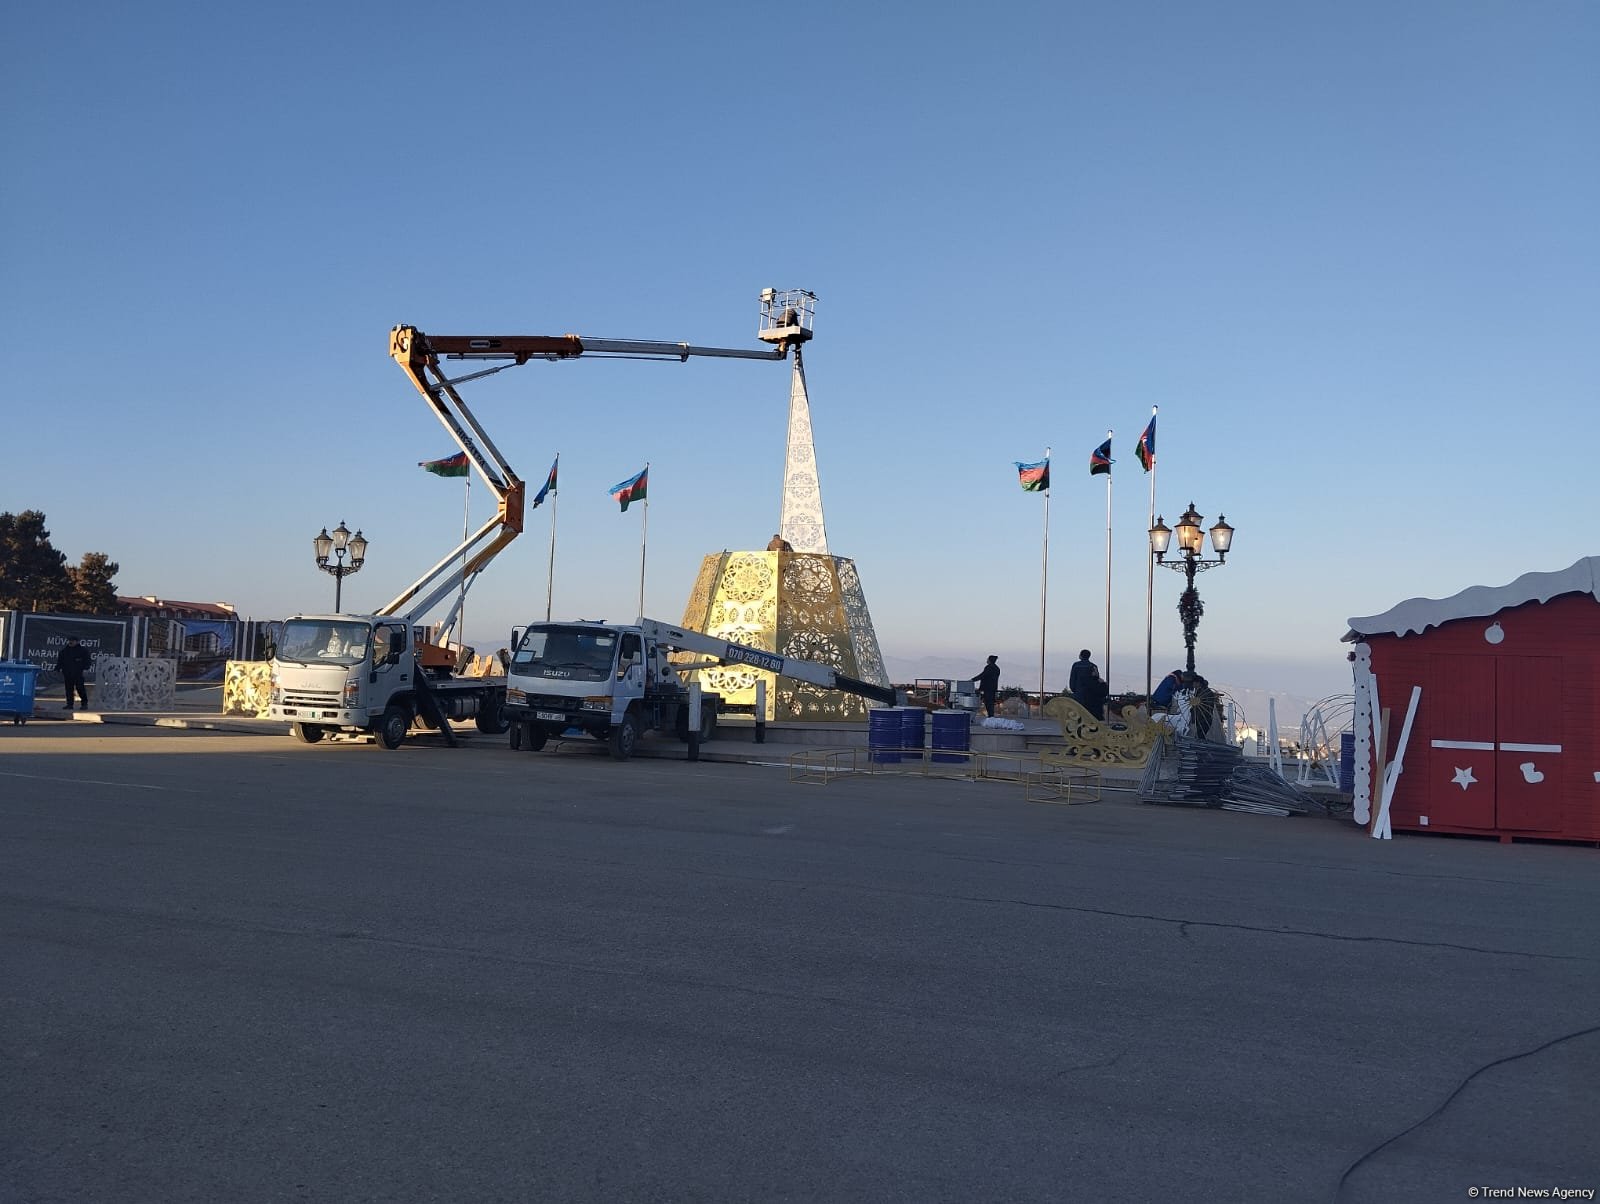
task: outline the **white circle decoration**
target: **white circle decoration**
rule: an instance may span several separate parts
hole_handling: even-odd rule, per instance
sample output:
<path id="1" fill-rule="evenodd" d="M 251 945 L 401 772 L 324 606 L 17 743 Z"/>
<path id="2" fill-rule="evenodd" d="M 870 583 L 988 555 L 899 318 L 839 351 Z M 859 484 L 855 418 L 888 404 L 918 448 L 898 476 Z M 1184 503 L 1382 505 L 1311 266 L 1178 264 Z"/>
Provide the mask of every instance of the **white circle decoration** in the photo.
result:
<path id="1" fill-rule="evenodd" d="M 1498 622 L 1493 622 L 1484 632 L 1484 639 L 1492 645 L 1497 645 L 1503 642 L 1505 638 L 1505 633 L 1502 627 Z"/>

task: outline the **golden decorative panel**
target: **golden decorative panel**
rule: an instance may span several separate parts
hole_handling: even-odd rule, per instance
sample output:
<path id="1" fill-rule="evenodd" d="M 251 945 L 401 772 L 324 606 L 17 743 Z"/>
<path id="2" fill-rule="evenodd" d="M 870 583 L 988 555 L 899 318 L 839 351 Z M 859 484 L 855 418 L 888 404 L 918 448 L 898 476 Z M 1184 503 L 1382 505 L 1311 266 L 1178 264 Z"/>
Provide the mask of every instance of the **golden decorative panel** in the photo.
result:
<path id="1" fill-rule="evenodd" d="M 1137 711 L 1124 710 L 1121 724 L 1098 720 L 1069 696 L 1061 694 L 1044 705 L 1044 714 L 1058 721 L 1067 747 L 1040 751 L 1040 760 L 1045 763 L 1076 765 L 1088 764 L 1140 767 L 1146 764 L 1156 744 L 1169 729 L 1166 725 L 1154 723 Z"/>
<path id="2" fill-rule="evenodd" d="M 229 660 L 225 665 L 222 698 L 222 714 L 265 718 L 270 714 L 271 662 L 241 661 Z"/>
<path id="3" fill-rule="evenodd" d="M 830 666 L 843 674 L 876 684 L 889 685 L 855 566 L 847 559 L 809 552 L 741 551 L 706 555 L 684 614 L 683 625 L 719 638 Z M 766 720 L 860 721 L 866 717 L 867 702 L 861 697 L 777 676 L 742 664 L 701 670 L 700 679 L 705 688 L 716 691 L 732 706 L 754 706 L 756 681 L 767 680 Z"/>

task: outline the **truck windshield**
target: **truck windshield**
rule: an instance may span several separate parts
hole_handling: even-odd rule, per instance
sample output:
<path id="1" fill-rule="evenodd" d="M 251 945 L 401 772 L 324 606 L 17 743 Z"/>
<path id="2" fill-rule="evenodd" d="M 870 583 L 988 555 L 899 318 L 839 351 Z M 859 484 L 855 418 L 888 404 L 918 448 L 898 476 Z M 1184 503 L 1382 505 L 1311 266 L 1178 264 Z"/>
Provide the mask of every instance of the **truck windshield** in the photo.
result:
<path id="1" fill-rule="evenodd" d="M 596 681 L 608 679 L 614 664 L 617 641 L 617 632 L 589 627 L 567 627 L 554 626 L 533 628 L 527 631 L 512 660 L 511 673 L 518 675 Z"/>
<path id="2" fill-rule="evenodd" d="M 281 660 L 307 664 L 356 664 L 366 656 L 370 629 L 365 623 L 346 621 L 293 619 L 286 622 L 278 644 L 277 657 Z"/>

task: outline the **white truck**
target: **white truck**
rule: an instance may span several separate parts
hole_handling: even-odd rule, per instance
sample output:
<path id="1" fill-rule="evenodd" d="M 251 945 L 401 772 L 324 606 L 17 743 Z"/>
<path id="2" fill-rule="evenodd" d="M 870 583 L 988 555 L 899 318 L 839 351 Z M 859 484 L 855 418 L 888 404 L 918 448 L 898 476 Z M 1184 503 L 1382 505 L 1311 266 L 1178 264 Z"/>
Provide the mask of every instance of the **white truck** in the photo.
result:
<path id="1" fill-rule="evenodd" d="M 514 634 L 514 649 L 507 676 L 504 712 L 512 749 L 541 750 L 550 738 L 574 731 L 608 742 L 613 757 L 626 761 L 646 731 L 669 732 L 687 740 L 691 731 L 689 676 L 697 669 L 720 664 L 744 664 L 828 688 L 855 693 L 890 706 L 897 704 L 896 690 L 846 676 L 833 667 L 735 643 L 656 620 L 642 619 L 637 625 L 585 621 L 536 623 Z M 713 692 L 701 692 L 696 735 L 704 741 L 713 735 L 723 700 Z M 681 650 L 712 658 L 691 663 L 674 663 L 668 655 Z"/>
<path id="2" fill-rule="evenodd" d="M 804 290 L 762 290 L 759 337 L 765 348 L 730 349 L 671 342 L 585 338 L 580 336 L 430 336 L 409 325 L 391 330 L 389 353 L 420 392 L 497 501 L 497 513 L 388 604 L 372 614 L 301 614 L 287 620 L 271 663 L 270 718 L 288 723 L 297 739 L 314 744 L 330 732 L 371 732 L 384 748 L 398 748 L 417 719 L 454 744 L 449 720 L 473 719 L 486 734 L 504 732 L 505 679 L 458 677 L 456 652 L 425 642 L 419 621 L 453 592 L 464 596 L 481 571 L 523 529 L 526 488 L 458 394 L 457 385 L 531 362 L 601 357 L 685 362 L 690 357 L 783 360 L 790 349 L 810 339 L 815 296 Z M 444 373 L 443 360 L 503 361 L 494 366 L 450 378 Z"/>
<path id="3" fill-rule="evenodd" d="M 274 653 L 270 717 L 288 722 L 295 737 L 313 744 L 331 732 L 371 732 L 385 749 L 399 748 L 416 719 L 454 743 L 449 721 L 474 719 L 479 731 L 493 735 L 507 730 L 501 711 L 504 698 L 504 677 L 458 677 L 446 667 L 433 668 L 424 664 L 431 648 L 407 620 L 384 615 L 296 615 L 285 622 Z"/>

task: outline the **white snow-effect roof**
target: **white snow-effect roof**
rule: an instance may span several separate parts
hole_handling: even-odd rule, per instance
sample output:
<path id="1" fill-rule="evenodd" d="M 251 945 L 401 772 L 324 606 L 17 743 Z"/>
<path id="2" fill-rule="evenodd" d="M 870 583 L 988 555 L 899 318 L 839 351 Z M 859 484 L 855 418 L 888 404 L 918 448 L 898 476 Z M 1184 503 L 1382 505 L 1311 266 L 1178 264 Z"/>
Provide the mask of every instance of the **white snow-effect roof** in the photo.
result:
<path id="1" fill-rule="evenodd" d="M 1368 635 L 1389 634 L 1404 636 L 1456 619 L 1486 617 L 1530 601 L 1547 602 L 1552 598 L 1572 593 L 1586 593 L 1600 601 L 1600 555 L 1580 559 L 1565 570 L 1553 572 L 1530 572 L 1501 587 L 1473 586 L 1442 600 L 1423 598 L 1409 599 L 1378 615 L 1348 619 L 1350 630 L 1343 638 L 1346 643 Z"/>

